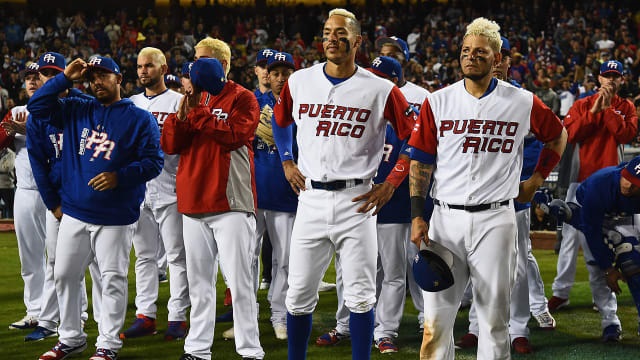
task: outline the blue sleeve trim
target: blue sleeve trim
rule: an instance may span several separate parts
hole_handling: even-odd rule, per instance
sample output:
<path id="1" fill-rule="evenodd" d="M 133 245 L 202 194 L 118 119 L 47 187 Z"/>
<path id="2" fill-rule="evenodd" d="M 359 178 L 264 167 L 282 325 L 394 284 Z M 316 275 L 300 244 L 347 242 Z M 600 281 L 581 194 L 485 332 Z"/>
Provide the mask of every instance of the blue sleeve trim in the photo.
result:
<path id="1" fill-rule="evenodd" d="M 426 164 L 435 164 L 436 156 L 420 150 L 415 148 L 416 147 L 411 147 L 410 152 L 410 158 Z"/>
<path id="2" fill-rule="evenodd" d="M 284 128 L 277 126 L 272 126 L 273 135 L 280 158 L 281 162 L 290 160 L 294 160 L 293 145 L 293 128 L 294 124 L 293 123 Z M 275 116 L 272 116 L 272 123 L 275 123 Z"/>

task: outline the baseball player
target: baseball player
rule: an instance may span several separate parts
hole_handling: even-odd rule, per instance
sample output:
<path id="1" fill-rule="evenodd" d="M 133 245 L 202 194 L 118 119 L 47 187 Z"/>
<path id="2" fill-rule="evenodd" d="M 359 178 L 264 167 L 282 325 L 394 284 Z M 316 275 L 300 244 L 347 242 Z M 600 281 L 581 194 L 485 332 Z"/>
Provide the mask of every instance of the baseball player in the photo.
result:
<path id="1" fill-rule="evenodd" d="M 415 115 L 399 89 L 389 81 L 380 78 L 356 65 L 355 56 L 362 40 L 359 23 L 352 13 L 343 9 L 333 9 L 323 26 L 323 45 L 327 61 L 293 73 L 281 93 L 274 111 L 278 126 L 284 127 L 294 122 L 297 126 L 296 138 L 299 149 L 299 168 L 301 176 L 289 180 L 295 191 L 300 191 L 298 208 L 292 234 L 289 264 L 289 288 L 286 299 L 287 311 L 288 359 L 305 359 L 311 329 L 312 315 L 318 299 L 318 286 L 330 262 L 334 250 L 342 266 L 345 304 L 350 311 L 349 323 L 352 345 L 352 359 L 369 359 L 374 326 L 375 280 L 377 250 L 376 217 L 371 215 L 388 200 L 382 186 L 372 186 L 372 180 L 382 159 L 387 119 L 393 125 L 399 138 L 406 138 L 414 122 Z"/>
<path id="2" fill-rule="evenodd" d="M 271 306 L 271 320 L 276 338 L 282 340 L 287 339 L 286 315 L 285 299 L 288 287 L 287 283 L 290 241 L 298 200 L 286 178 L 279 152 L 274 139 L 273 122 L 273 106 L 284 85 L 295 68 L 292 55 L 285 52 L 276 52 L 267 59 L 266 67 L 270 84 L 270 103 L 264 103 L 261 109 L 260 119 L 253 144 L 256 180 L 256 186 L 258 198 L 257 225 L 257 237 L 260 238 L 268 231 L 271 242 L 274 268 L 269 291 L 269 299 Z M 263 253 L 268 250 L 263 246 Z M 298 152 L 293 150 L 294 155 Z"/>
<path id="3" fill-rule="evenodd" d="M 165 86 L 169 89 L 179 93 L 183 93 L 184 91 L 179 77 L 175 75 L 171 74 L 166 74 L 163 76 L 164 80 Z"/>
<path id="4" fill-rule="evenodd" d="M 614 167 L 606 167 L 595 172 L 582 182 L 576 191 L 576 203 L 554 205 L 557 200 L 543 204 L 543 208 L 562 220 L 570 223 L 585 235 L 589 250 L 596 264 L 604 273 L 608 287 L 618 295 L 621 291 L 618 280 L 626 281 L 637 308 L 639 317 L 638 333 L 640 337 L 640 230 L 637 224 L 637 216 L 640 212 L 640 157 L 635 157 L 630 161 Z M 621 329 L 614 324 L 605 328 L 603 340 L 608 341 L 619 341 L 621 337 Z"/>
<path id="5" fill-rule="evenodd" d="M 410 227 L 408 185 L 408 171 L 409 151 L 405 142 L 398 139 L 391 126 L 387 123 L 383 157 L 373 182 L 388 193 L 389 200 L 377 215 L 378 265 L 376 279 L 378 290 L 375 318 L 376 325 L 374 332 L 375 345 L 381 353 L 393 353 L 398 351 L 396 340 L 405 300 L 407 275 L 405 263 L 406 253 L 406 243 L 409 237 Z M 342 267 L 339 258 L 336 262 L 336 272 L 338 304 L 336 315 L 336 327 L 316 339 L 316 344 L 322 346 L 333 345 L 350 336 L 349 325 L 349 311 L 344 304 L 343 297 Z M 402 67 L 398 61 L 390 57 L 381 56 L 372 61 L 370 71 L 379 76 L 397 84 L 403 81 Z"/>
<path id="6" fill-rule="evenodd" d="M 189 71 L 190 71 L 192 64 L 192 62 L 185 62 L 182 67 L 181 72 L 180 81 L 182 85 L 183 94 L 187 92 L 192 92 L 193 90 L 192 85 L 190 81 Z"/>
<path id="7" fill-rule="evenodd" d="M 157 254 L 162 244 L 165 250 L 171 278 L 170 285 L 170 297 L 168 303 L 168 323 L 164 340 L 184 339 L 187 328 L 186 322 L 189 300 L 184 243 L 182 236 L 182 215 L 177 211 L 175 181 L 179 156 L 165 154 L 163 168 L 159 176 L 146 183 L 145 199 L 141 207 L 140 217 L 134 225 L 133 244 L 136 255 L 135 271 L 136 275 L 136 319 L 132 326 L 120 334 L 121 339 L 139 337 L 156 333 L 156 323 L 158 291 L 158 269 Z M 167 69 L 166 58 L 161 50 L 151 47 L 140 49 L 137 59 L 137 72 L 140 82 L 145 88 L 144 92 L 131 97 L 131 101 L 137 106 L 152 113 L 161 129 L 168 116 L 177 112 L 182 95 L 166 87 L 163 78 Z"/>
<path id="8" fill-rule="evenodd" d="M 9 325 L 9 329 L 22 329 L 35 328 L 38 323 L 38 317 L 41 311 L 43 292 L 49 293 L 52 289 L 44 289 L 46 268 L 45 253 L 45 234 L 47 209 L 40 195 L 30 166 L 26 144 L 26 124 L 29 113 L 26 106 L 15 106 L 7 113 L 1 124 L 4 131 L 0 131 L 0 148 L 4 148 L 13 143 L 16 152 L 15 167 L 17 181 L 14 202 L 14 223 L 18 246 L 21 269 L 21 275 L 24 282 L 23 298 L 26 309 L 26 315 L 21 319 Z M 38 62 L 33 62 L 25 70 L 24 83 L 28 98 L 32 96 L 42 85 L 38 72 Z"/>
<path id="9" fill-rule="evenodd" d="M 518 232 L 517 255 L 517 266 L 515 284 L 512 290 L 510 306 L 509 334 L 514 351 L 521 354 L 532 353 L 533 349 L 529 342 L 529 331 L 527 324 L 532 313 L 542 329 L 551 330 L 555 328 L 555 320 L 548 311 L 546 298 L 544 292 L 544 285 L 541 278 L 537 262 L 531 251 L 530 230 L 530 203 L 514 202 Z M 523 159 L 523 164 L 520 176 L 521 181 L 528 179 L 533 173 L 543 144 L 535 138 L 531 133 L 524 138 Z M 475 304 L 471 303 L 469 314 L 469 332 L 455 343 L 456 347 L 463 348 L 477 347 L 478 339 L 478 322 Z M 494 67 L 493 76 L 500 80 L 506 81 L 520 89 L 520 85 L 516 82 L 507 78 L 508 71 L 510 64 L 510 45 L 508 39 L 501 37 L 502 42 L 501 49 L 502 58 L 499 64 Z M 465 295 L 470 291 L 466 290 Z"/>
<path id="10" fill-rule="evenodd" d="M 616 94 L 623 81 L 623 65 L 615 60 L 605 62 L 601 65 L 598 80 L 601 86 L 596 94 L 577 101 L 572 106 L 564 119 L 570 142 L 578 146 L 573 155 L 578 157 L 578 170 L 577 179 L 570 183 L 566 197 L 566 202 L 576 202 L 575 194 L 580 182 L 599 169 L 604 167 L 617 165 L 622 159 L 622 145 L 630 142 L 636 137 L 638 129 L 638 119 L 631 101 L 622 98 Z M 601 269 L 589 263 L 590 256 L 584 242 L 584 236 L 568 223 L 564 223 L 562 229 L 562 239 L 557 266 L 557 274 L 552 286 L 553 294 L 549 301 L 550 310 L 555 311 L 569 304 L 569 294 L 574 282 L 577 256 L 580 246 L 584 251 L 594 303 L 598 308 L 602 317 L 602 330 L 611 325 L 621 325 L 616 313 L 617 308 L 615 294 L 608 288 Z"/>
<path id="11" fill-rule="evenodd" d="M 185 339 L 183 360 L 210 359 L 216 308 L 217 259 L 219 255 L 224 263 L 222 268 L 232 295 L 235 343 L 237 353 L 248 359 L 261 359 L 265 356 L 259 340 L 256 295 L 252 265 L 255 257 L 256 235 L 256 198 L 252 142 L 259 119 L 258 104 L 253 94 L 235 82 L 225 80 L 230 69 L 231 51 L 225 42 L 207 37 L 195 46 L 195 61 L 189 74 L 195 91 L 184 95 L 177 113 L 169 116 L 165 122 L 161 139 L 163 149 L 170 154 L 180 154 L 176 185 L 178 211 L 182 213 L 190 299 L 192 308 L 190 314 L 190 331 Z"/>
<path id="12" fill-rule="evenodd" d="M 396 59 L 401 65 L 403 70 L 407 66 L 410 56 L 408 45 L 405 41 L 395 36 L 379 38 L 376 43 L 380 56 L 387 56 Z M 397 85 L 407 100 L 415 109 L 419 111 L 422 104 L 427 97 L 429 93 L 426 89 L 407 80 L 404 76 L 398 78 Z M 424 302 L 422 296 L 422 291 L 415 281 L 408 281 L 407 283 L 414 307 L 418 313 L 418 330 L 420 334 L 423 332 L 424 314 Z M 413 262 L 418 250 L 415 246 L 411 245 L 410 236 L 405 237 L 406 244 L 406 254 L 407 264 L 406 271 L 408 279 L 413 279 Z"/>
<path id="13" fill-rule="evenodd" d="M 423 293 L 425 305 L 425 323 L 421 354 L 422 359 L 454 359 L 453 325 L 463 293 L 469 279 L 474 283 L 473 294 L 478 316 L 479 334 L 478 358 L 507 359 L 511 356 L 508 331 L 510 292 L 515 277 L 517 240 L 517 225 L 513 201 L 528 202 L 559 160 L 566 143 L 566 133 L 559 119 L 533 94 L 495 79 L 491 70 L 501 61 L 499 25 L 484 18 L 477 18 L 467 26 L 461 49 L 460 61 L 464 79 L 430 95 L 421 108 L 420 115 L 409 140 L 409 145 L 413 147 L 410 175 L 412 225 L 411 237 L 416 246 L 432 241 L 447 248 L 453 255 L 454 286 L 442 291 Z M 524 138 L 531 131 L 541 141 L 545 143 L 532 176 L 519 184 Z M 423 219 L 424 202 L 432 172 L 434 177 L 431 192 L 435 206 L 429 225 Z"/>
<path id="14" fill-rule="evenodd" d="M 61 160 L 62 130 L 52 126 L 41 120 L 29 120 L 26 125 L 27 133 L 26 144 L 34 179 L 47 209 L 46 218 L 46 235 L 45 239 L 47 256 L 45 279 L 45 284 L 37 327 L 25 337 L 25 341 L 37 341 L 50 337 L 57 336 L 57 326 L 59 322 L 59 305 L 55 287 L 54 270 L 57 239 L 60 221 L 62 216 L 60 191 L 61 187 Z M 40 79 L 43 84 L 63 71 L 66 66 L 64 56 L 55 52 L 47 52 L 38 58 L 38 71 Z M 92 260 L 89 266 L 93 287 L 92 291 L 94 320 L 100 319 L 100 308 L 101 282 L 99 270 L 96 262 Z M 88 318 L 86 288 L 83 277 L 81 291 L 77 296 L 82 296 L 82 311 L 81 318 L 84 324 Z M 59 97 L 79 97 L 87 99 L 91 97 L 73 88 L 61 93 Z"/>
<path id="15" fill-rule="evenodd" d="M 118 335 L 123 324 L 127 308 L 127 277 L 131 244 L 131 226 L 138 218 L 146 182 L 160 173 L 163 161 L 159 145 L 159 132 L 156 121 L 150 113 L 137 107 L 129 100 L 120 98 L 120 85 L 122 78 L 118 65 L 110 58 L 95 56 L 87 62 L 79 58 L 70 63 L 63 72 L 47 82 L 30 100 L 28 107 L 34 118 L 62 129 L 65 143 L 62 149 L 62 216 L 58 237 L 54 275 L 60 310 L 59 341 L 52 349 L 40 356 L 40 360 L 57 360 L 81 352 L 87 347 L 86 335 L 81 328 L 80 309 L 80 281 L 89 262 L 95 255 L 102 280 L 102 299 L 96 351 L 90 360 L 115 359 L 123 343 Z M 84 76 L 88 79 L 96 99 L 84 99 L 79 97 L 59 99 L 58 95 Z"/>
<path id="16" fill-rule="evenodd" d="M 261 121 L 263 117 L 268 121 L 271 121 L 272 110 L 275 103 L 275 98 L 272 92 L 268 68 L 268 60 L 274 55 L 276 51 L 272 49 L 266 48 L 259 51 L 256 56 L 256 64 L 254 68 L 254 72 L 258 80 L 258 86 L 254 91 L 257 100 L 261 111 Z M 269 299 L 273 291 L 269 288 L 273 279 L 272 273 L 273 271 L 273 249 L 268 231 L 264 231 L 265 229 L 261 227 L 258 214 L 258 244 L 257 251 L 259 255 L 262 248 L 261 257 L 263 265 L 262 275 L 262 279 L 259 278 L 260 271 L 258 261 L 254 264 L 253 268 L 259 282 L 259 289 L 263 290 L 269 289 Z M 255 144 L 259 137 L 254 138 L 254 152 L 256 149 Z M 260 194 L 260 184 L 258 181 L 258 193 Z M 259 206 L 260 208 L 260 197 L 264 195 L 258 195 Z"/>

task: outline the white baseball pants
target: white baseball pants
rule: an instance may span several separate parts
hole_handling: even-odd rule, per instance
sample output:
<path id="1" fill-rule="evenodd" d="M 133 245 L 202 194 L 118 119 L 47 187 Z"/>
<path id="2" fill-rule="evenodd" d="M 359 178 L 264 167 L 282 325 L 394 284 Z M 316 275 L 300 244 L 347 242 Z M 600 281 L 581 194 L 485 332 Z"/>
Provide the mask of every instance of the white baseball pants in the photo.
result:
<path id="1" fill-rule="evenodd" d="M 300 193 L 297 213 L 292 234 L 289 267 L 289 288 L 286 298 L 286 308 L 293 316 L 313 313 L 317 303 L 319 284 L 330 263 L 334 250 L 336 254 L 336 262 L 340 262 L 342 269 L 342 277 L 344 284 L 344 301 L 347 308 L 353 313 L 363 313 L 369 311 L 375 303 L 375 281 L 377 254 L 376 219 L 368 213 L 358 213 L 357 210 L 361 203 L 355 203 L 350 200 L 370 190 L 372 185 L 368 182 L 354 187 L 336 191 L 330 191 L 310 188 L 310 179 L 307 179 L 306 190 Z"/>
<path id="2" fill-rule="evenodd" d="M 264 358 L 264 352 L 260 344 L 257 317 L 256 293 L 253 289 L 253 272 L 251 268 L 255 256 L 256 228 L 255 215 L 243 212 L 228 212 L 219 214 L 204 216 L 200 218 L 183 215 L 183 223 L 189 293 L 191 302 L 190 329 L 184 345 L 184 351 L 207 360 L 211 360 L 211 348 L 213 340 L 216 312 L 216 289 L 218 257 L 224 257 L 224 269 L 233 300 L 233 311 L 236 352 L 244 357 Z"/>
<path id="3" fill-rule="evenodd" d="M 479 343 L 477 353 L 478 359 L 510 359 L 510 347 L 508 327 L 511 290 L 515 279 L 517 230 L 513 204 L 499 208 L 471 213 L 463 210 L 458 210 L 436 205 L 431 220 L 429 230 L 429 238 L 449 249 L 454 255 L 452 270 L 455 281 L 454 286 L 439 292 L 423 292 L 425 311 L 425 328 L 420 355 L 420 359 L 454 359 L 454 348 L 453 327 L 460 303 L 469 279 L 473 282 L 473 297 L 477 312 L 479 328 Z"/>
<path id="4" fill-rule="evenodd" d="M 168 303 L 168 321 L 185 321 L 187 317 L 186 313 L 189 305 L 188 283 L 186 269 L 186 258 L 182 230 L 182 215 L 178 212 L 176 203 L 152 210 L 147 206 L 142 205 L 139 219 L 134 225 L 133 244 L 136 256 L 135 268 L 136 278 L 136 315 L 141 314 L 155 319 L 157 317 L 158 279 L 159 272 L 157 256 L 162 246 L 165 250 L 170 274 L 170 297 Z"/>
<path id="5" fill-rule="evenodd" d="M 131 225 L 109 226 L 90 224 L 67 215 L 63 215 L 60 226 L 56 251 L 56 260 L 54 270 L 54 275 L 60 310 L 59 341 L 71 346 L 78 346 L 86 342 L 86 333 L 82 330 L 80 317 L 81 301 L 79 294 L 81 290 L 81 283 L 85 270 L 95 255 L 102 282 L 102 291 L 100 317 L 98 321 L 99 334 L 96 343 L 96 347 L 117 351 L 123 346 L 118 334 L 124 323 L 127 307 L 127 277 L 132 239 L 132 229 Z"/>
<path id="6" fill-rule="evenodd" d="M 596 264 L 590 265 L 593 259 L 585 238 L 581 232 L 567 223 L 563 223 L 562 239 L 557 266 L 557 274 L 552 286 L 553 295 L 562 298 L 568 299 L 575 280 L 578 250 L 582 248 L 584 258 L 589 275 L 589 281 L 594 302 L 599 309 L 602 319 L 601 323 L 602 329 L 613 324 L 620 325 L 620 321 L 617 315 L 617 300 L 615 295 L 607 285 L 605 276 L 603 271 Z M 566 202 L 577 202 L 576 197 L 576 192 L 580 183 L 571 183 L 567 192 Z"/>
<path id="7" fill-rule="evenodd" d="M 21 269 L 21 275 L 24 282 L 23 298 L 27 315 L 38 317 L 40 312 L 45 280 L 46 263 L 45 256 L 45 234 L 47 209 L 37 189 L 26 189 L 17 187 L 15 192 L 14 207 L 14 223 L 18 246 Z"/>
<path id="8" fill-rule="evenodd" d="M 257 226 L 256 226 L 258 238 L 261 238 L 266 231 L 269 235 L 272 246 L 272 262 L 274 265 L 272 272 L 272 279 L 269 291 L 270 295 L 269 299 L 271 306 L 271 321 L 273 325 L 278 324 L 286 324 L 286 318 L 287 312 L 285 304 L 286 295 L 288 288 L 287 280 L 289 272 L 289 254 L 291 235 L 296 214 L 294 213 L 258 209 Z"/>

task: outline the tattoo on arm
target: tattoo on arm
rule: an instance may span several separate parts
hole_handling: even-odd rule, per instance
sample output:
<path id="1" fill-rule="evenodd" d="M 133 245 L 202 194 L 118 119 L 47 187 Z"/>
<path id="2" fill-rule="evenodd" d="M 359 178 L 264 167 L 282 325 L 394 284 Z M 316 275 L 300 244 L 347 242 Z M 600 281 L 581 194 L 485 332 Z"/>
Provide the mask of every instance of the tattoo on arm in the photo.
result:
<path id="1" fill-rule="evenodd" d="M 433 165 L 429 164 L 422 163 L 413 159 L 410 164 L 409 180 L 410 196 L 418 196 L 426 198 L 433 168 Z"/>

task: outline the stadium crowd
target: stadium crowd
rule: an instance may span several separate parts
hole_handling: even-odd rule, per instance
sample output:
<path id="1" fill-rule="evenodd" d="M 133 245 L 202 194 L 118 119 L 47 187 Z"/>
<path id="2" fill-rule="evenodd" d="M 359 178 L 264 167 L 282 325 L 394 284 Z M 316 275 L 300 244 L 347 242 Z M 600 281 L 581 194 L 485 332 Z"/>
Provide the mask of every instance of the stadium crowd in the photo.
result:
<path id="1" fill-rule="evenodd" d="M 495 20 L 502 26 L 502 34 L 510 40 L 512 64 L 510 76 L 524 87 L 537 92 L 552 90 L 561 99 L 557 115 L 565 115 L 574 97 L 592 93 L 597 85 L 595 79 L 601 63 L 614 58 L 625 65 L 625 82 L 621 91 L 622 97 L 637 98 L 640 93 L 639 79 L 640 75 L 640 9 L 630 1 L 581 1 L 574 6 L 558 1 L 502 2 L 489 9 L 476 9 L 460 1 L 452 1 L 448 6 L 432 1 L 419 4 L 395 4 L 372 10 L 364 7 L 354 7 L 362 20 L 364 39 L 357 58 L 359 65 L 368 66 L 376 49 L 375 40 L 386 36 L 397 36 L 407 41 L 412 58 L 404 68 L 406 79 L 433 91 L 459 80 L 461 76 L 458 61 L 459 44 L 468 20 L 481 15 Z M 167 8 L 147 9 L 121 9 L 111 13 L 101 10 L 92 13 L 56 11 L 55 16 L 45 12 L 6 7 L 0 9 L 0 52 L 3 58 L 1 79 L 2 113 L 14 105 L 23 105 L 27 101 L 21 76 L 28 63 L 45 51 L 54 51 L 63 54 L 68 62 L 78 57 L 88 58 L 95 53 L 115 58 L 122 68 L 124 95 L 129 96 L 142 91 L 135 72 L 136 54 L 145 46 L 157 47 L 165 52 L 171 73 L 178 76 L 183 63 L 193 59 L 195 43 L 207 36 L 224 40 L 232 46 L 232 68 L 229 77 L 251 90 L 257 87 L 257 80 L 253 68 L 257 51 L 266 47 L 291 53 L 298 68 L 304 68 L 323 60 L 320 26 L 327 16 L 328 6 L 269 7 L 261 10 L 243 7 L 197 6 L 184 7 L 174 4 Z M 553 101 L 554 94 L 541 97 Z M 87 84 L 79 84 L 84 90 L 88 90 Z"/>

